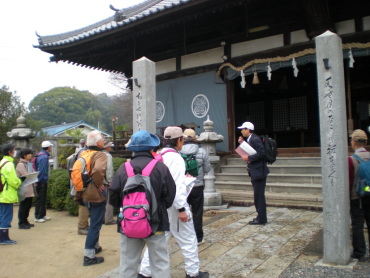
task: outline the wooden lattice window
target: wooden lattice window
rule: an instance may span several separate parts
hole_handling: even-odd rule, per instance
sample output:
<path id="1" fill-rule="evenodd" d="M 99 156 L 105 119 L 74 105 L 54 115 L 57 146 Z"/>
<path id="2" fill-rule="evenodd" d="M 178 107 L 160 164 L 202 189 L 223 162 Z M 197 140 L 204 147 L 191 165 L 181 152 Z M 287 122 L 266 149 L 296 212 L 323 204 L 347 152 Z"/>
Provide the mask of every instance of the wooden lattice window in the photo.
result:
<path id="1" fill-rule="evenodd" d="M 254 125 L 256 129 L 265 129 L 265 115 L 264 102 L 254 102 L 249 104 L 250 118 L 250 120 Z"/>
<path id="2" fill-rule="evenodd" d="M 290 115 L 289 114 L 290 120 L 290 127 L 294 129 L 308 129 L 307 114 L 307 108 L 306 97 L 297 97 L 289 99 Z"/>
<path id="3" fill-rule="evenodd" d="M 308 129 L 307 108 L 307 104 L 306 97 L 294 97 L 294 98 L 274 100 L 273 103 L 273 131 L 280 131 L 294 129 Z"/>
<path id="4" fill-rule="evenodd" d="M 273 131 L 281 131 L 286 130 L 286 129 L 289 124 L 289 109 L 288 100 L 286 99 L 279 99 L 273 101 Z"/>
<path id="5" fill-rule="evenodd" d="M 236 108 L 235 119 L 237 126 L 241 125 L 244 121 L 245 122 L 249 114 L 249 108 L 247 103 L 244 103 L 236 105 Z"/>

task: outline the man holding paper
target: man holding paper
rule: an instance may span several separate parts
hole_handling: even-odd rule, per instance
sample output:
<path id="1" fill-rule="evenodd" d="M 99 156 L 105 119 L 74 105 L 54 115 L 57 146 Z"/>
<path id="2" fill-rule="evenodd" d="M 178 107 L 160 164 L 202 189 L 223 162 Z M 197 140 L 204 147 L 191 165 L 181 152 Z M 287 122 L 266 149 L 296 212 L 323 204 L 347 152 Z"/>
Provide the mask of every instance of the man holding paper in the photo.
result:
<path id="1" fill-rule="evenodd" d="M 265 152 L 264 147 L 262 141 L 258 135 L 254 134 L 254 127 L 253 123 L 249 122 L 245 122 L 237 128 L 241 130 L 242 136 L 239 137 L 238 142 L 242 145 L 238 147 L 239 151 L 237 151 L 242 157 L 243 160 L 247 162 L 247 167 L 248 173 L 251 178 L 251 180 L 254 192 L 254 202 L 256 210 L 258 214 L 256 218 L 249 222 L 250 225 L 263 225 L 267 223 L 266 205 L 265 194 L 266 180 L 269 173 L 269 169 L 266 165 L 265 158 Z M 244 151 L 240 151 L 241 148 Z M 244 146 L 247 144 L 248 146 Z"/>

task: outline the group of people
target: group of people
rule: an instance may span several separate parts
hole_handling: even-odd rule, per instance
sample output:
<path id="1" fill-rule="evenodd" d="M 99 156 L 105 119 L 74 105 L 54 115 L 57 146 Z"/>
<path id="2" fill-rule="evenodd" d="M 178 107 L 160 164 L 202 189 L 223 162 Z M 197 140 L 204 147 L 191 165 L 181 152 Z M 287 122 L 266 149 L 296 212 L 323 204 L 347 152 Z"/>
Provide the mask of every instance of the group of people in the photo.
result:
<path id="1" fill-rule="evenodd" d="M 3 158 L 0 162 L 1 176 L 2 183 L 4 186 L 0 196 L 0 245 L 7 245 L 16 244 L 17 242 L 9 238 L 9 230 L 13 217 L 13 204 L 19 201 L 18 190 L 26 176 L 34 171 L 31 161 L 32 157 L 32 150 L 28 148 L 23 148 L 19 150 L 19 161 L 16 168 L 14 164 L 14 158 L 16 154 L 15 146 L 12 144 L 3 144 L 2 149 Z M 34 196 L 36 197 L 35 208 L 35 216 L 34 221 L 38 223 L 43 223 L 51 219 L 46 213 L 46 203 L 47 185 L 49 174 L 49 157 L 53 145 L 48 141 L 44 141 L 41 146 L 42 150 L 35 159 L 36 171 L 38 171 L 37 184 L 31 184 L 25 187 L 25 195 L 19 203 L 18 218 L 18 225 L 19 229 L 29 229 L 34 226 L 28 219 Z"/>
<path id="2" fill-rule="evenodd" d="M 127 148 L 134 153 L 130 163 L 135 174 L 139 173 L 160 153 L 162 159 L 158 160 L 150 174 L 151 185 L 155 193 L 159 214 L 159 225 L 154 234 L 145 239 L 128 237 L 121 233 L 121 242 L 120 277 L 134 278 L 139 277 L 170 277 L 170 262 L 167 247 L 168 241 L 173 235 L 184 256 L 186 277 L 209 277 L 208 272 L 201 272 L 197 245 L 204 243 L 203 225 L 204 187 L 204 175 L 211 170 L 209 158 L 205 150 L 196 143 L 196 135 L 194 130 L 188 129 L 183 132 L 181 128 L 171 125 L 165 129 L 162 143 L 159 137 L 144 130 L 139 130 L 133 134 Z M 95 256 L 103 250 L 99 243 L 99 236 L 102 224 L 118 224 L 118 231 L 121 231 L 120 222 L 113 219 L 113 208 L 122 208 L 123 191 L 129 176 L 123 163 L 114 175 L 111 153 L 112 143 L 104 139 L 100 131 L 92 131 L 87 136 L 85 146 L 85 140 L 80 141 L 81 147 L 75 150 L 79 154 L 85 150 L 96 151 L 91 161 L 90 173 L 93 184 L 99 192 L 100 199 L 95 202 L 84 201 L 80 204 L 78 233 L 87 235 L 85 243 L 83 265 L 88 266 L 104 262 L 104 258 Z M 4 187 L 0 194 L 0 245 L 16 244 L 8 237 L 13 215 L 13 203 L 18 202 L 17 190 L 26 175 L 32 172 L 32 149 L 24 148 L 19 151 L 20 160 L 15 168 L 14 163 L 15 149 L 13 144 L 4 144 L 2 148 L 3 158 L 0 162 L 1 178 Z M 250 221 L 249 225 L 265 225 L 267 221 L 265 193 L 266 181 L 269 171 L 264 158 L 264 146 L 259 136 L 254 133 L 254 125 L 250 122 L 245 122 L 237 128 L 241 131 L 238 143 L 246 142 L 257 152 L 252 155 L 246 155 L 241 158 L 247 163 L 247 170 L 252 182 L 257 217 Z M 50 153 L 53 145 L 48 141 L 43 141 L 41 152 L 37 154 L 35 163 L 38 173 L 38 182 L 27 187 L 25 199 L 20 202 L 18 217 L 19 229 L 29 229 L 34 226 L 28 219 L 34 196 L 36 197 L 35 222 L 40 224 L 51 219 L 46 214 L 46 199 Z M 351 155 L 348 159 L 349 171 L 350 209 L 352 228 L 353 257 L 361 261 L 365 261 L 366 245 L 363 230 L 365 221 L 370 228 L 370 197 L 359 197 L 354 191 L 358 176 L 359 161 Z M 195 155 L 199 168 L 199 173 L 190 194 L 186 189 L 186 169 L 181 153 Z M 370 153 L 366 150 L 367 136 L 363 130 L 355 130 L 351 136 L 351 145 L 356 155 L 365 160 L 370 158 Z M 142 256 L 145 243 L 147 248 Z M 80 223 L 85 223 L 86 227 L 81 227 Z M 90 225 L 86 224 L 90 216 Z M 81 229 L 87 233 L 80 233 Z"/>
<path id="3" fill-rule="evenodd" d="M 150 237 L 143 239 L 130 238 L 121 233 L 121 246 L 120 277 L 170 277 L 170 266 L 167 245 L 168 239 L 173 235 L 181 248 L 185 259 L 185 265 L 186 277 L 209 277 L 208 273 L 199 271 L 200 263 L 198 253 L 198 244 L 204 243 L 202 223 L 204 195 L 204 175 L 211 170 L 209 158 L 205 150 L 196 145 L 196 133 L 192 130 L 187 130 L 183 133 L 182 129 L 178 127 L 168 127 L 164 133 L 164 138 L 162 142 L 157 136 L 144 130 L 139 130 L 133 134 L 127 148 L 135 153 L 130 161 L 135 173 L 140 173 L 147 164 L 154 159 L 156 154 L 153 150 L 158 148 L 161 143 L 162 161 L 158 161 L 150 174 L 151 185 L 155 193 L 157 200 L 159 215 L 159 226 L 155 233 Z M 109 211 L 114 207 L 118 209 L 122 206 L 123 195 L 122 191 L 129 177 L 123 164 L 113 176 L 113 170 L 109 172 L 111 156 L 103 153 L 109 151 L 110 143 L 105 141 L 101 133 L 97 131 L 92 131 L 87 135 L 86 144 L 83 150 L 92 150 L 97 152 L 91 158 L 90 174 L 93 184 L 100 193 L 101 200 L 94 202 L 85 201 L 86 196 L 82 196 L 83 204 L 79 207 L 87 210 L 90 217 L 90 222 L 85 243 L 83 265 L 88 266 L 105 262 L 103 257 L 95 256 L 103 250 L 99 243 L 99 234 L 103 223 L 110 224 L 109 217 L 114 215 Z M 186 175 L 185 163 L 180 154 L 182 150 L 186 153 L 191 153 L 195 155 L 199 166 L 199 170 L 194 187 L 189 196 L 186 189 L 185 179 Z M 145 241 L 147 245 L 147 251 L 140 262 Z M 119 220 L 115 222 L 121 230 Z M 138 267 L 141 262 L 140 274 L 138 272 Z"/>
<path id="4" fill-rule="evenodd" d="M 198 254 L 198 245 L 204 242 L 202 225 L 204 194 L 204 186 L 203 179 L 205 174 L 211 170 L 211 166 L 207 153 L 195 143 L 196 137 L 194 130 L 183 130 L 179 127 L 171 126 L 165 129 L 162 143 L 157 136 L 144 130 L 137 131 L 132 136 L 127 148 L 135 153 L 130 162 L 135 174 L 139 173 L 154 159 L 157 153 L 152 153 L 161 143 L 161 148 L 157 151 L 164 161 L 158 160 L 149 176 L 151 185 L 155 193 L 158 206 L 159 222 L 158 227 L 154 234 L 147 238 L 131 238 L 121 233 L 121 240 L 120 277 L 170 277 L 170 262 L 167 247 L 168 240 L 173 236 L 180 247 L 184 256 L 186 277 L 209 277 L 209 273 L 200 271 L 200 262 Z M 113 207 L 118 208 L 122 207 L 123 191 L 129 176 L 123 164 L 114 175 L 109 191 L 110 202 Z M 186 187 L 186 167 L 180 152 L 190 153 L 195 155 L 200 169 L 193 188 L 189 196 Z M 194 203 L 195 196 L 190 195 L 195 194 L 201 205 Z M 142 258 L 141 257 L 145 243 L 147 247 Z"/>

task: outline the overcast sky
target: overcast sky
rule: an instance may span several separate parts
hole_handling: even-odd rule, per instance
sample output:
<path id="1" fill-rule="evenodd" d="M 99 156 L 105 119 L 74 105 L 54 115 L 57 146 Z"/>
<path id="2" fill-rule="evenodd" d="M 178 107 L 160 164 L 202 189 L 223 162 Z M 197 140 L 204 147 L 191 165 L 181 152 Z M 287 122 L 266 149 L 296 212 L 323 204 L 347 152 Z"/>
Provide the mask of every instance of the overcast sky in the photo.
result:
<path id="1" fill-rule="evenodd" d="M 119 90 L 109 82 L 108 73 L 96 70 L 87 69 L 65 63 L 50 63 L 49 59 L 51 55 L 33 47 L 33 45 L 38 45 L 36 31 L 42 36 L 62 33 L 78 29 L 114 15 L 114 11 L 109 8 L 110 4 L 119 9 L 135 5 L 145 0 L 65 0 L 61 1 L 49 0 L 33 0 L 9 1 L 3 0 L 0 3 L 0 86 L 7 85 L 11 91 L 16 93 L 26 105 L 37 95 L 59 86 L 73 86 L 80 90 L 87 90 L 95 94 L 104 92 L 110 95 L 116 94 Z"/>

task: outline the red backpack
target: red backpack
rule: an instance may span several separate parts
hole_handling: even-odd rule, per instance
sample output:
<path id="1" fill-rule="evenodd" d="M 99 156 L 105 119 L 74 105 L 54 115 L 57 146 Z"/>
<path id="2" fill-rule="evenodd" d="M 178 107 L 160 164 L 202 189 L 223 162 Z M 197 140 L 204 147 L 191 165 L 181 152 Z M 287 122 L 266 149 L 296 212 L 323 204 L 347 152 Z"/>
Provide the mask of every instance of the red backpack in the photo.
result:
<path id="1" fill-rule="evenodd" d="M 39 152 L 41 153 L 36 154 L 32 159 L 31 161 L 33 170 L 36 172 L 37 170 L 37 158 L 42 155 L 46 155 L 45 153 Z"/>

